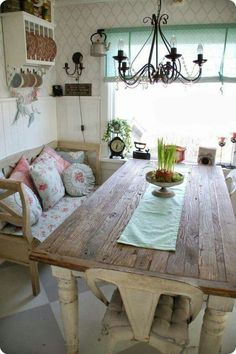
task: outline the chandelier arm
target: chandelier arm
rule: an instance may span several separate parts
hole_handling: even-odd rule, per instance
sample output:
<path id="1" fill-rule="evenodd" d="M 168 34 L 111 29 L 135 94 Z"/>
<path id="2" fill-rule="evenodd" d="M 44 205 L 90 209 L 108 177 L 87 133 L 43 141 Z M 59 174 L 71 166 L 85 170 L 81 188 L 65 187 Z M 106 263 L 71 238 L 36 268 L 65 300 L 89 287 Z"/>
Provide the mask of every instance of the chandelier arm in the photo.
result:
<path id="1" fill-rule="evenodd" d="M 132 76 L 126 77 L 122 72 L 120 68 L 119 69 L 119 75 L 124 82 L 128 85 L 134 85 L 138 80 L 139 82 L 140 77 L 148 70 L 149 65 L 147 64 L 145 64 L 141 69 Z M 154 68 L 152 64 L 151 65 L 153 71 L 154 69 Z M 133 83 L 130 83 L 131 82 Z"/>
<path id="2" fill-rule="evenodd" d="M 197 75 L 198 76 L 194 76 L 196 77 L 190 79 L 186 77 L 180 73 L 179 72 L 179 77 L 180 81 L 184 83 L 185 82 L 190 82 L 188 83 L 197 82 L 200 78 L 202 73 L 202 69 L 203 68 L 199 67 L 199 71 Z"/>
<path id="3" fill-rule="evenodd" d="M 157 15 L 158 20 L 159 19 L 161 11 L 162 4 L 162 0 L 158 0 L 160 1 L 157 1 L 157 9 L 158 7 Z"/>
<path id="4" fill-rule="evenodd" d="M 153 28 L 151 32 L 150 33 L 150 34 L 145 42 L 137 54 L 133 60 L 131 64 L 131 68 L 133 64 L 143 49 L 146 45 L 150 38 L 153 33 Z"/>
<path id="5" fill-rule="evenodd" d="M 124 75 L 120 66 L 119 67 L 118 71 L 121 78 L 125 81 L 128 79 L 131 80 L 136 80 L 137 76 L 138 77 L 145 71 L 148 64 L 145 64 L 144 66 L 137 71 L 134 75 L 130 75 L 129 77 L 126 77 L 125 73 Z"/>
<path id="6" fill-rule="evenodd" d="M 153 36 L 152 40 L 151 47 L 148 59 L 148 77 L 150 81 L 150 83 L 152 79 L 150 69 L 152 64 L 151 63 L 152 61 L 153 51 L 156 44 L 156 69 L 158 65 L 158 58 L 157 35 L 157 24 L 155 15 L 153 15 Z"/>
<path id="7" fill-rule="evenodd" d="M 143 18 L 143 23 L 145 24 L 149 22 L 149 21 L 152 22 L 152 18 L 149 16 L 147 16 Z"/>
<path id="8" fill-rule="evenodd" d="M 160 18 L 158 24 L 158 29 L 162 40 L 165 46 L 169 53 L 170 55 L 171 50 L 171 46 L 169 42 L 165 36 L 162 30 L 161 26 L 161 22 L 165 24 L 167 23 L 167 19 L 170 17 L 166 14 L 163 14 Z"/>
<path id="9" fill-rule="evenodd" d="M 176 79 L 175 80 L 179 77 L 180 73 L 181 73 L 182 67 L 181 63 L 179 59 L 178 59 L 173 63 L 175 63 L 175 67 L 176 75 L 175 74 Z M 177 64 L 178 62 L 178 66 L 177 68 Z"/>
<path id="10" fill-rule="evenodd" d="M 176 81 L 179 77 L 179 76 L 181 73 L 181 63 L 179 59 L 178 58 L 176 63 L 176 61 L 175 60 L 172 64 L 172 74 L 170 78 L 171 82 L 172 82 Z M 178 63 L 179 67 L 177 66 L 177 61 Z M 182 76 L 184 77 L 183 74 Z"/>
<path id="11" fill-rule="evenodd" d="M 125 55 L 123 50 L 118 50 L 118 55 L 113 57 L 118 63 L 118 71 L 120 79 L 128 86 L 136 87 L 137 85 L 142 83 L 146 85 L 148 83 L 153 84 L 161 81 L 165 84 L 171 83 L 178 80 L 184 83 L 190 82 L 189 83 L 198 81 L 202 73 L 202 66 L 207 60 L 203 58 L 203 54 L 198 54 L 197 60 L 192 61 L 199 66 L 199 72 L 194 77 L 190 77 L 187 69 L 184 63 L 184 66 L 186 70 L 187 78 L 181 72 L 182 68 L 182 64 L 179 58 L 183 55 L 177 53 L 177 49 L 175 45 L 171 45 L 165 36 L 162 30 L 162 26 L 168 23 L 169 16 L 166 14 L 161 15 L 162 0 L 157 0 L 157 12 L 150 17 L 145 17 L 143 20 L 144 23 L 151 22 L 152 30 L 145 42 L 134 58 L 131 63 L 127 63 L 127 58 Z M 133 67 L 134 63 L 149 41 L 152 36 L 147 62 L 136 73 Z M 158 48 L 159 40 L 161 39 L 168 53 L 159 64 L 158 60 L 159 58 Z M 151 64 L 156 58 L 156 63 Z M 155 50 L 155 59 L 153 57 Z"/>

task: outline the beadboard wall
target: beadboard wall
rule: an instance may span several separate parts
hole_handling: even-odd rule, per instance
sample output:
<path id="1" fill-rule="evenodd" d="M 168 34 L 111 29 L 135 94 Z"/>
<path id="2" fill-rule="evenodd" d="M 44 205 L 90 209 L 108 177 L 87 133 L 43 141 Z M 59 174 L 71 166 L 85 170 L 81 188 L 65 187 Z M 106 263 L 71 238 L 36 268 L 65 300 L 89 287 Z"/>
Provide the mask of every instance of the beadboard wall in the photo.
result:
<path id="1" fill-rule="evenodd" d="M 20 116 L 17 122 L 13 124 L 16 111 L 16 103 L 15 99 L 6 98 L 4 99 L 0 99 L 0 159 L 1 159 L 12 154 L 42 145 L 57 139 L 57 126 L 56 103 L 56 99 L 49 97 L 40 98 L 39 101 L 34 103 L 34 106 L 41 114 L 35 114 L 35 120 L 32 125 L 28 128 L 28 117 Z"/>
<path id="2" fill-rule="evenodd" d="M 100 143 L 101 136 L 100 103 L 100 98 L 95 96 L 91 97 L 57 97 L 57 111 L 58 133 L 58 139 L 65 140 L 76 140 L 83 141 L 83 137 L 81 129 L 81 125 L 83 124 L 85 129 L 83 133 L 86 142 L 93 142 Z"/>

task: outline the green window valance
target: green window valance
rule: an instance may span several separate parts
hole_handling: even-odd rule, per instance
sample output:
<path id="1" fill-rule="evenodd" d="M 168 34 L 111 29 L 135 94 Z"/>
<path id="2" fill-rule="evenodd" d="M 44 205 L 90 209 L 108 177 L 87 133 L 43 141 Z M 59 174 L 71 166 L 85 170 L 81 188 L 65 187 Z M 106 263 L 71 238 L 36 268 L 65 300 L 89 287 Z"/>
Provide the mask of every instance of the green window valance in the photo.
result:
<path id="1" fill-rule="evenodd" d="M 218 81 L 227 81 L 236 82 L 236 24 L 214 24 L 210 25 L 190 25 L 168 26 L 163 25 L 162 30 L 169 41 L 173 34 L 177 37 L 177 46 L 178 52 L 182 54 L 188 70 L 191 73 L 193 66 L 192 60 L 197 59 L 197 47 L 199 43 L 203 43 L 204 53 L 204 57 L 209 60 L 204 64 L 201 82 L 207 81 L 211 82 Z M 134 67 L 138 68 L 142 65 L 147 62 L 148 55 L 150 47 L 150 38 L 148 39 L 152 31 L 151 25 L 137 28 L 120 28 L 106 29 L 107 41 L 111 43 L 110 48 L 107 54 L 105 62 L 105 81 L 114 81 L 117 74 L 117 63 L 114 62 L 113 56 L 117 54 L 118 46 L 118 42 L 121 38 L 124 43 L 124 50 L 126 54 L 132 62 L 147 39 L 147 44 L 142 51 L 134 63 Z M 160 38 L 158 48 L 159 54 L 158 63 L 168 53 Z"/>

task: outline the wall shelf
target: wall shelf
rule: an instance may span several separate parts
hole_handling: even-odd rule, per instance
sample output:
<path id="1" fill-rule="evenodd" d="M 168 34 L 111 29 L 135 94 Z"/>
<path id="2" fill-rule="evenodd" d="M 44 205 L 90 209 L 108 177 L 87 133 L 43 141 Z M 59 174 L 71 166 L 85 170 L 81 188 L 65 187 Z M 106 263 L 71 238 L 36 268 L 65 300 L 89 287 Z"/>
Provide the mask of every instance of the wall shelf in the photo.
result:
<path id="1" fill-rule="evenodd" d="M 56 46 L 54 40 L 54 23 L 52 23 L 22 11 L 18 12 L 14 12 L 1 14 L 3 29 L 4 47 L 6 64 L 8 68 L 20 68 L 23 66 L 40 66 L 49 67 L 55 65 L 55 56 Z"/>

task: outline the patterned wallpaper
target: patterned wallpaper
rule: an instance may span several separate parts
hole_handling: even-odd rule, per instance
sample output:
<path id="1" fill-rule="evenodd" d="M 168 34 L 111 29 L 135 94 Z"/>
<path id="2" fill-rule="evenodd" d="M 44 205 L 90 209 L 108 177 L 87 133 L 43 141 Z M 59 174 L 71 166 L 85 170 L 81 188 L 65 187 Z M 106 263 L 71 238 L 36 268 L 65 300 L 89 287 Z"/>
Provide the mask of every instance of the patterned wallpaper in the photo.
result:
<path id="1" fill-rule="evenodd" d="M 55 12 L 56 26 L 56 37 L 58 48 L 58 53 L 56 64 L 57 83 L 62 84 L 69 82 L 74 82 L 74 80 L 67 77 L 62 69 L 65 62 L 72 63 L 71 59 L 72 55 L 75 51 L 80 51 L 84 56 L 84 63 L 85 69 L 81 77 L 81 82 L 88 83 L 92 83 L 92 95 L 100 95 L 101 87 L 102 58 L 94 58 L 89 55 L 90 47 L 90 36 L 99 28 L 138 26 L 142 25 L 142 20 L 144 16 L 153 14 L 156 8 L 156 0 L 121 0 L 110 2 L 61 6 L 56 7 Z M 170 15 L 168 24 L 214 23 L 236 22 L 236 7 L 230 0 L 185 0 L 181 3 L 174 3 L 173 0 L 163 0 L 163 5 L 162 12 L 166 12 Z"/>
<path id="2" fill-rule="evenodd" d="M 121 27 L 128 26 L 141 26 L 144 15 L 149 15 L 156 11 L 156 0 L 120 0 L 118 1 L 70 5 L 58 5 L 55 9 L 56 35 L 56 40 L 58 48 L 58 54 L 56 60 L 56 67 L 49 70 L 44 78 L 44 84 L 40 91 L 40 96 L 46 96 L 50 94 L 52 84 L 63 84 L 67 82 L 75 82 L 74 79 L 68 78 L 62 69 L 65 62 L 71 63 L 71 57 L 74 52 L 79 51 L 84 55 L 84 63 L 85 69 L 81 77 L 81 82 L 88 83 L 92 83 L 92 95 L 100 95 L 101 91 L 101 85 L 102 59 L 98 58 L 90 57 L 89 53 L 90 49 L 90 36 L 99 28 Z M 226 0 L 185 0 L 181 3 L 174 3 L 173 0 L 163 0 L 163 12 L 167 12 L 170 15 L 169 24 L 211 23 L 236 22 L 236 8 L 232 1 Z M 0 97 L 9 97 L 10 93 L 6 85 L 2 31 L 0 26 Z"/>

